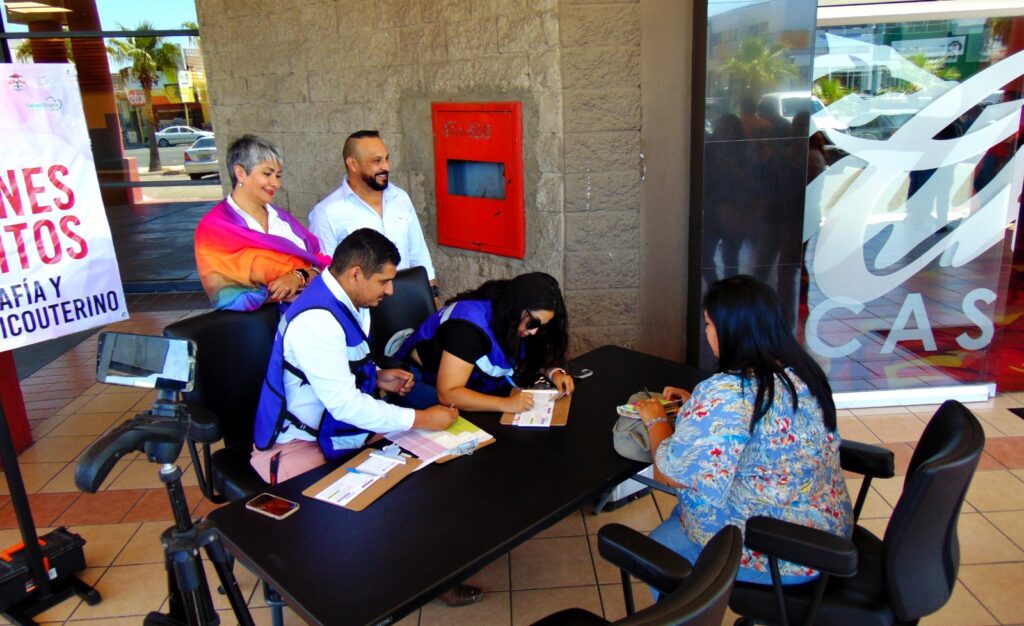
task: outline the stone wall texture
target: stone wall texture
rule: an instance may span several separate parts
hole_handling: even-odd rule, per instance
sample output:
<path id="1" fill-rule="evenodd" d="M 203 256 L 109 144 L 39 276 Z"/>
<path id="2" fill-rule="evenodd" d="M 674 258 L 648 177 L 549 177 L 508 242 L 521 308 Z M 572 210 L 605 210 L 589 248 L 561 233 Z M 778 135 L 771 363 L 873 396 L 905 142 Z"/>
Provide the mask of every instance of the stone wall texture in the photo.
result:
<path id="1" fill-rule="evenodd" d="M 547 271 L 561 281 L 569 310 L 574 354 L 607 343 L 635 346 L 639 263 L 640 9 L 637 0 L 308 0 L 300 4 L 260 0 L 196 0 L 214 122 L 222 158 L 229 140 L 250 131 L 276 143 L 286 159 L 282 205 L 304 220 L 314 205 L 340 184 L 343 168 L 340 149 L 347 134 L 366 127 L 380 130 L 392 154 L 392 181 L 409 192 L 424 227 L 444 297 L 475 286 L 489 278 L 510 277 L 526 271 Z M 527 227 L 526 259 L 518 260 L 437 245 L 430 102 L 441 101 L 513 101 L 523 102 L 525 208 Z"/>

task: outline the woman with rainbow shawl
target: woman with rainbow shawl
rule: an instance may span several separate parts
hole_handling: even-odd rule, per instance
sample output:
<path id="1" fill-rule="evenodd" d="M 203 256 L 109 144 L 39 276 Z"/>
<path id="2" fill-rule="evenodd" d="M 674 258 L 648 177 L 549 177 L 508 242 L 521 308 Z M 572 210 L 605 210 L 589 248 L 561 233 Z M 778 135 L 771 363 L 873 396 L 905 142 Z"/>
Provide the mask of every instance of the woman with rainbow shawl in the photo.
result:
<path id="1" fill-rule="evenodd" d="M 253 311 L 269 301 L 287 303 L 294 299 L 311 278 L 330 263 L 331 257 L 322 253 L 318 239 L 287 212 L 270 204 L 281 185 L 283 159 L 272 144 L 253 135 L 245 135 L 228 146 L 227 164 L 232 186 L 230 195 L 211 209 L 198 224 L 195 240 L 196 262 L 201 282 L 215 309 Z"/>

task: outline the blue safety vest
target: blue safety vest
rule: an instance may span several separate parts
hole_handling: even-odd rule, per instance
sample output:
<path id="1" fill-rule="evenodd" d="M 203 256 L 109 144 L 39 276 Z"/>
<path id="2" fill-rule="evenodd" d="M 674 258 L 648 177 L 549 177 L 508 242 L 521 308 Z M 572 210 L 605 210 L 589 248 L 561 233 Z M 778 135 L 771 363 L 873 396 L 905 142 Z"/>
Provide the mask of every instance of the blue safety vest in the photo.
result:
<path id="1" fill-rule="evenodd" d="M 448 305 L 427 319 L 411 337 L 403 343 L 395 357 L 405 361 L 410 353 L 419 343 L 433 340 L 440 326 L 448 320 L 461 320 L 471 323 L 485 333 L 490 342 L 490 351 L 477 360 L 466 387 L 477 392 L 493 395 L 507 395 L 511 387 L 504 377 L 514 375 L 516 363 L 506 355 L 491 328 L 492 308 L 490 301 L 478 300 L 462 300 Z M 436 387 L 437 371 L 424 372 L 424 381 Z"/>
<path id="2" fill-rule="evenodd" d="M 284 388 L 284 370 L 289 371 L 300 379 L 304 385 L 309 382 L 300 368 L 284 359 L 283 339 L 289 323 L 298 315 L 308 310 L 321 309 L 329 311 L 341 326 L 345 335 L 349 368 L 355 377 L 357 386 L 361 392 L 369 394 L 376 390 L 377 372 L 366 335 L 350 309 L 337 299 L 318 275 L 283 314 L 276 336 L 257 410 L 254 432 L 254 443 L 258 449 L 265 450 L 274 445 L 280 433 L 290 425 L 316 437 L 325 456 L 329 461 L 351 450 L 343 441 L 349 437 L 370 432 L 337 419 L 325 409 L 318 427 L 313 429 L 288 411 Z"/>

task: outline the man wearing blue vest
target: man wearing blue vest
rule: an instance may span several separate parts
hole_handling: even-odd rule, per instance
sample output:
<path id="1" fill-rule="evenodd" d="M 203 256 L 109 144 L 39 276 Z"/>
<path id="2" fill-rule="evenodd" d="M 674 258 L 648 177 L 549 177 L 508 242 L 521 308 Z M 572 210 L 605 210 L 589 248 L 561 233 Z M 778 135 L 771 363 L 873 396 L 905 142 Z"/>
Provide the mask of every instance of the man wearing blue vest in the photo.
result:
<path id="1" fill-rule="evenodd" d="M 303 293 L 288 307 L 280 322 L 257 411 L 251 463 L 264 480 L 272 484 L 300 474 L 351 451 L 361 449 L 374 434 L 421 428 L 429 430 L 445 430 L 456 420 L 458 411 L 439 405 L 420 410 L 397 407 L 374 397 L 378 388 L 404 396 L 413 386 L 413 376 L 401 369 L 378 370 L 373 361 L 367 338 L 370 324 L 369 309 L 394 292 L 392 284 L 400 258 L 397 248 L 384 236 L 371 229 L 358 229 L 338 244 L 327 272 L 313 279 Z"/>

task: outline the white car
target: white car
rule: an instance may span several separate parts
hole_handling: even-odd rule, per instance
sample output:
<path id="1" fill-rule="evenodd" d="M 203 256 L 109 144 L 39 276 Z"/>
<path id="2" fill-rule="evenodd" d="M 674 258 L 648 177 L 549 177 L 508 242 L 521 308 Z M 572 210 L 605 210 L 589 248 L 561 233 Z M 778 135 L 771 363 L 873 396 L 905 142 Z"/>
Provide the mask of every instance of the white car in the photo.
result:
<path id="1" fill-rule="evenodd" d="M 810 113 L 810 135 L 819 130 L 830 129 L 844 132 L 848 130 L 845 124 L 836 119 L 819 98 L 808 91 L 793 91 L 789 92 L 775 92 L 766 94 L 761 97 L 760 105 L 768 104 L 784 118 L 791 122 L 796 114 L 801 111 L 806 111 Z"/>
<path id="2" fill-rule="evenodd" d="M 156 133 L 156 138 L 158 146 L 163 147 L 181 144 L 191 144 L 197 140 L 204 137 L 213 137 L 213 133 L 186 126 L 171 126 Z"/>
<path id="3" fill-rule="evenodd" d="M 184 170 L 193 181 L 210 174 L 220 175 L 214 136 L 199 138 L 184 154 Z"/>

